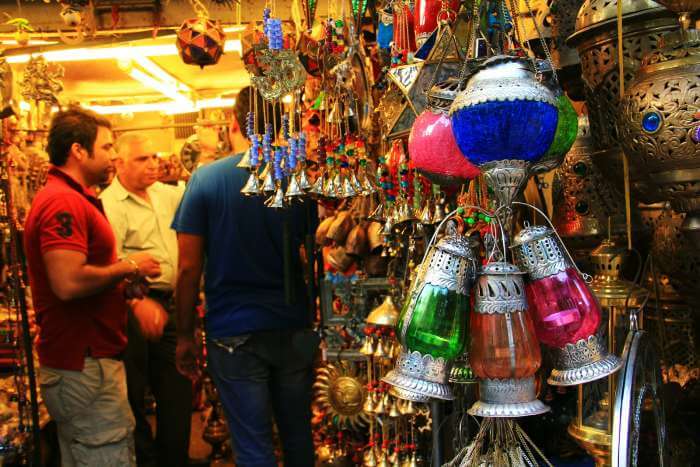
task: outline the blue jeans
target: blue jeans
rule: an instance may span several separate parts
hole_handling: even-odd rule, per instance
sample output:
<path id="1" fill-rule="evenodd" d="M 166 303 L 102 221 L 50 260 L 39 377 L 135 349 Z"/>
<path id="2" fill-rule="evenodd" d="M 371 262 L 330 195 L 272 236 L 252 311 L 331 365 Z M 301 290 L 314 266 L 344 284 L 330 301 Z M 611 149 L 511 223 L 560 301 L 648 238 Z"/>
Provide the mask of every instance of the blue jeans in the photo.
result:
<path id="1" fill-rule="evenodd" d="M 235 452 L 237 467 L 277 467 L 272 438 L 272 417 L 274 416 L 284 452 L 284 466 L 289 467 L 311 467 L 315 464 L 311 429 L 312 371 L 313 363 L 319 342 L 318 336 L 311 330 L 286 330 L 255 333 L 245 338 L 216 339 L 207 343 L 208 359 L 208 370 L 216 386 L 225 411 Z"/>

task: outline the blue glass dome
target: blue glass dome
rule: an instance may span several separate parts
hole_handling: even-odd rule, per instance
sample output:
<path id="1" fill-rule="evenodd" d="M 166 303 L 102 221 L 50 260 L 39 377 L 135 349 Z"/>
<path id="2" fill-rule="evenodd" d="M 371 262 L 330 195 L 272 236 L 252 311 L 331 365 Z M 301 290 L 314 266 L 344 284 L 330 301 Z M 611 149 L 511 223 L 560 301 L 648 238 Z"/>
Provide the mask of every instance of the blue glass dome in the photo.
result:
<path id="1" fill-rule="evenodd" d="M 452 115 L 452 126 L 454 135 L 458 145 L 463 154 L 468 154 L 471 162 L 477 166 L 494 160 L 515 159 L 533 162 L 538 160 L 549 150 L 554 138 L 558 120 L 557 107 L 545 102 L 517 100 L 486 102 L 457 110 Z"/>

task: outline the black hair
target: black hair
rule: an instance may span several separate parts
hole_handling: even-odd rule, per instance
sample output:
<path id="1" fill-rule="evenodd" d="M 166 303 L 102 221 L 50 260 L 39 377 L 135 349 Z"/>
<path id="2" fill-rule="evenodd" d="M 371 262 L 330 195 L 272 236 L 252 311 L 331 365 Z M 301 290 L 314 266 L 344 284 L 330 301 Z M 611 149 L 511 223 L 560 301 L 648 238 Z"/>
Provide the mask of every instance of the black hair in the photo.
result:
<path id="1" fill-rule="evenodd" d="M 66 164 L 71 147 L 74 143 L 78 143 L 92 155 L 98 127 L 105 127 L 111 130 L 111 124 L 106 118 L 102 117 L 91 111 L 77 106 L 72 106 L 66 110 L 60 111 L 53 116 L 49 131 L 47 149 L 51 163 L 56 166 L 62 166 Z"/>

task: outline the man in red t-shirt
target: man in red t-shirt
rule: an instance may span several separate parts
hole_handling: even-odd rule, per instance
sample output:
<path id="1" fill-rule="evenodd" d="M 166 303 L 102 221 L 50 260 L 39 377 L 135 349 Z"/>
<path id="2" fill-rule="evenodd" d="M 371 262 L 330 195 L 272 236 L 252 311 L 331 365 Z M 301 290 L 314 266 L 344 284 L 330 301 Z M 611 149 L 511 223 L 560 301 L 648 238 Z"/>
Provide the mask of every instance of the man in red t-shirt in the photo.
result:
<path id="1" fill-rule="evenodd" d="M 132 434 L 134 422 L 127 398 L 124 366 L 120 358 L 126 344 L 125 328 L 127 315 L 122 283 L 138 281 L 141 276 L 156 277 L 160 275 L 160 265 L 149 254 L 138 253 L 118 262 L 113 232 L 91 187 L 107 181 L 115 155 L 109 121 L 79 107 L 55 113 L 49 133 L 47 150 L 52 164 L 46 185 L 35 197 L 25 225 L 25 245 L 31 289 L 39 328 L 38 349 L 40 366 L 39 377 L 43 398 L 50 414 L 57 424 L 63 465 L 112 466 L 135 465 Z"/>

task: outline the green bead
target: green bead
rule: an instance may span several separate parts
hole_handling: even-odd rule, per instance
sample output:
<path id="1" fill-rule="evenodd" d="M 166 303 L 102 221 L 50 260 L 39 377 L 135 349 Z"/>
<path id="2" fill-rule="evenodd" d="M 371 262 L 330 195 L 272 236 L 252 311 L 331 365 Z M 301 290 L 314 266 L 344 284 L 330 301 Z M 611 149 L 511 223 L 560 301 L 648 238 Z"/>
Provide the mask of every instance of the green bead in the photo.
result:
<path id="1" fill-rule="evenodd" d="M 469 225 L 474 225 L 476 221 L 473 217 L 468 217 L 466 220 Z"/>
<path id="2" fill-rule="evenodd" d="M 461 216 L 465 213 L 465 209 L 461 207 L 460 206 L 457 210 L 457 215 Z"/>
<path id="3" fill-rule="evenodd" d="M 344 26 L 344 24 L 342 20 L 336 20 L 335 25 L 339 28 Z"/>
<path id="4" fill-rule="evenodd" d="M 478 213 L 477 216 L 479 220 L 484 220 L 485 216 L 483 213 Z"/>
<path id="5" fill-rule="evenodd" d="M 488 223 L 491 222 L 491 218 L 492 217 L 488 216 L 485 215 L 483 220 Z"/>

